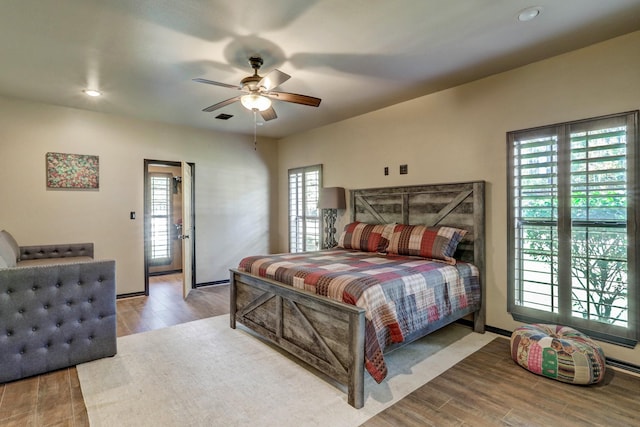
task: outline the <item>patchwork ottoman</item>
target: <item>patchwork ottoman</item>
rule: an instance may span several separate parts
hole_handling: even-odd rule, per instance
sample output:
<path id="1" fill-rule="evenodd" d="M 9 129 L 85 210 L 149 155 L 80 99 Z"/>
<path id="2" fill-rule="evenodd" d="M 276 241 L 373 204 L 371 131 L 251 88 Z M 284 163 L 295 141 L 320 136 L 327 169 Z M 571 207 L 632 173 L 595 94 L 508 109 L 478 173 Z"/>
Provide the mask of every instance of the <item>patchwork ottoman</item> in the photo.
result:
<path id="1" fill-rule="evenodd" d="M 602 380 L 605 373 L 605 355 L 601 348 L 591 339 L 575 329 L 563 326 L 543 324 L 533 324 L 519 327 L 511 335 L 511 357 L 518 364 L 524 368 L 536 374 L 545 376 L 563 382 L 575 384 L 593 384 Z"/>

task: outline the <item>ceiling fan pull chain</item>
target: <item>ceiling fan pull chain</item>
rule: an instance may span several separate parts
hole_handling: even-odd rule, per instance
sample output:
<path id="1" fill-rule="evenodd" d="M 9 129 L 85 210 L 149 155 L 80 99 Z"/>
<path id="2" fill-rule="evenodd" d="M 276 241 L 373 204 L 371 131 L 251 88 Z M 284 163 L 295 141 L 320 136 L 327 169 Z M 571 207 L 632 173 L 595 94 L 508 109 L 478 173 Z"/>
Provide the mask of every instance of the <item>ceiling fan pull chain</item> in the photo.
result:
<path id="1" fill-rule="evenodd" d="M 254 120 L 254 151 L 257 151 L 257 112 L 254 108 L 253 112 Z"/>

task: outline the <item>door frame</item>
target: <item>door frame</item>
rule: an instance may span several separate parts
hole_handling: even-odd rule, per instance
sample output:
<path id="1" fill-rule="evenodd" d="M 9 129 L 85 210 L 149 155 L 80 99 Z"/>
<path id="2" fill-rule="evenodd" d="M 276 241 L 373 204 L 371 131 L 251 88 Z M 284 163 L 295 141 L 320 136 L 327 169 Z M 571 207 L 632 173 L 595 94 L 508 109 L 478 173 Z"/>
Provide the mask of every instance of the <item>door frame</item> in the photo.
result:
<path id="1" fill-rule="evenodd" d="M 164 160 L 144 159 L 144 186 L 143 190 L 144 198 L 144 222 L 143 226 L 144 232 L 144 238 L 143 242 L 144 250 L 144 278 L 145 282 L 144 295 L 149 297 L 149 258 L 151 250 L 150 241 L 150 202 L 149 179 L 149 174 L 148 170 L 150 165 L 154 165 L 175 166 L 180 167 L 183 163 L 180 161 L 170 161 Z M 191 261 L 192 271 L 192 278 L 191 289 L 196 289 L 196 256 L 195 233 L 195 164 L 190 162 L 186 162 L 191 169 L 192 183 L 190 190 L 191 194 L 191 212 L 192 232 L 189 241 L 191 245 L 192 255 L 191 260 L 187 260 L 183 258 L 182 263 Z"/>

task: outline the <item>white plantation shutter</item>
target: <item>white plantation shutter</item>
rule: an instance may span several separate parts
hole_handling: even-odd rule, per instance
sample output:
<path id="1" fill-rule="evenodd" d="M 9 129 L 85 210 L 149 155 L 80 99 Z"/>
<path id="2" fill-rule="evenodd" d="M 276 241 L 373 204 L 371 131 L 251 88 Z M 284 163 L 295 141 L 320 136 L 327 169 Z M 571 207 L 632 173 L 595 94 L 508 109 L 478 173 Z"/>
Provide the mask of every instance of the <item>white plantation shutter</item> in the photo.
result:
<path id="1" fill-rule="evenodd" d="M 638 238 L 636 205 L 638 177 L 637 127 L 638 113 L 634 112 L 529 130 L 508 133 L 509 155 L 509 260 L 509 310 L 516 320 L 558 323 L 575 327 L 596 337 L 625 345 L 634 345 L 638 337 L 638 254 L 635 248 Z"/>
<path id="2" fill-rule="evenodd" d="M 321 165 L 305 167 L 289 170 L 289 252 L 298 252 L 320 250 L 321 222 L 318 206 L 318 200 L 321 187 Z"/>
<path id="3" fill-rule="evenodd" d="M 517 275 L 516 287 L 518 304 L 553 313 L 558 313 L 558 289 L 557 268 L 558 264 L 557 253 L 558 249 L 557 168 L 557 138 L 552 135 L 540 135 L 535 134 L 522 136 L 514 144 L 514 162 L 513 197 L 516 224 L 514 242 L 516 250 L 514 268 Z"/>
<path id="4" fill-rule="evenodd" d="M 154 265 L 170 263 L 171 259 L 171 188 L 172 174 L 163 174 L 155 173 L 150 175 L 150 202 L 151 236 L 151 258 L 150 263 Z"/>
<path id="5" fill-rule="evenodd" d="M 628 328 L 629 323 L 628 290 L 627 217 L 627 129 L 623 119 L 603 123 L 593 129 L 574 127 L 571 134 L 571 196 L 572 200 L 571 215 L 571 257 L 574 274 L 573 299 L 572 316 L 620 326 Z M 605 280 L 605 286 L 600 286 L 600 282 Z"/>

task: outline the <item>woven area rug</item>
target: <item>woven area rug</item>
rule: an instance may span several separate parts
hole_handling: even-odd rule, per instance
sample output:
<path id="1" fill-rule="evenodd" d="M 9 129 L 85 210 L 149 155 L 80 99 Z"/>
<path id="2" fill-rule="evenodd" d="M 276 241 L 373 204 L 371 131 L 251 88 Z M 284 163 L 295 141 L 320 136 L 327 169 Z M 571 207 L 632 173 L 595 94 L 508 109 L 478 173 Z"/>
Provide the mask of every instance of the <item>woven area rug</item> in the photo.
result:
<path id="1" fill-rule="evenodd" d="M 312 371 L 257 338 L 240 326 L 235 331 L 229 327 L 229 317 L 225 315 L 191 322 L 171 327 L 118 338 L 118 352 L 116 356 L 79 365 L 77 369 L 91 426 L 357 426 L 446 370 L 493 339 L 497 335 L 472 333 L 469 328 L 454 324 L 385 356 L 390 374 L 381 384 L 377 384 L 365 373 L 365 406 L 358 411 L 347 404 L 344 390 L 326 381 L 321 374 Z"/>

